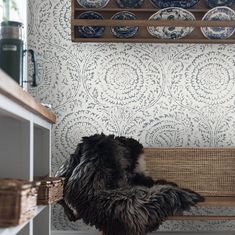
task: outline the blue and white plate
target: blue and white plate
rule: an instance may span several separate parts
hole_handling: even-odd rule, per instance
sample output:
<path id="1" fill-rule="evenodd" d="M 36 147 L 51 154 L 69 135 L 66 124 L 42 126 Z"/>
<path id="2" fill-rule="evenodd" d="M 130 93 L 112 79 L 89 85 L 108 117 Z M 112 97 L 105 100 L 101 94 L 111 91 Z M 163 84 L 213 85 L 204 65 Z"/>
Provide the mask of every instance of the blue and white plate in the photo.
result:
<path id="1" fill-rule="evenodd" d="M 150 1 L 155 7 L 164 8 L 173 7 L 186 8 L 190 8 L 197 4 L 200 1 L 198 0 L 150 0 Z"/>
<path id="2" fill-rule="evenodd" d="M 108 4 L 109 0 L 77 0 L 78 4 L 85 8 L 102 8 L 106 6 Z"/>
<path id="3" fill-rule="evenodd" d="M 193 27 L 185 27 L 165 26 L 161 26 L 157 27 L 153 26 L 149 26 L 147 29 L 150 34 L 155 37 L 163 39 L 177 39 L 182 38 L 186 36 L 191 33 L 194 29 Z M 170 8 L 163 9 L 152 15 L 149 19 L 150 20 L 187 20 L 185 21 L 191 20 L 195 20 L 195 18 L 193 14 L 186 10 L 181 8 L 170 7 Z"/>
<path id="4" fill-rule="evenodd" d="M 207 12 L 203 18 L 202 20 L 209 21 L 223 21 L 229 20 L 227 21 L 235 20 L 235 13 L 231 8 L 227 7 L 215 7 Z M 228 38 L 234 34 L 235 28 L 233 27 L 201 27 L 201 30 L 204 36 L 209 39 L 224 39 Z"/>
<path id="5" fill-rule="evenodd" d="M 97 38 L 102 36 L 105 30 L 105 27 L 103 26 L 78 26 L 77 28 L 79 36 L 83 38 Z M 78 18 L 81 19 L 104 19 L 102 15 L 96 12 L 88 11 L 89 12 L 85 12 L 81 14 L 80 14 Z"/>
<path id="6" fill-rule="evenodd" d="M 219 6 L 227 6 L 229 7 L 233 5 L 234 1 L 235 0 L 206 0 L 207 3 L 210 8 L 213 8 Z"/>
<path id="7" fill-rule="evenodd" d="M 138 30 L 138 26 L 114 26 L 110 28 L 113 35 L 119 38 L 128 38 L 132 37 L 136 34 Z M 113 15 L 111 19 L 118 20 L 136 20 L 136 18 L 135 14 L 132 13 L 127 11 L 121 11 L 123 12 L 119 12 L 114 15 Z"/>
<path id="8" fill-rule="evenodd" d="M 139 8 L 143 6 L 144 0 L 116 0 L 117 3 L 120 8 Z"/>

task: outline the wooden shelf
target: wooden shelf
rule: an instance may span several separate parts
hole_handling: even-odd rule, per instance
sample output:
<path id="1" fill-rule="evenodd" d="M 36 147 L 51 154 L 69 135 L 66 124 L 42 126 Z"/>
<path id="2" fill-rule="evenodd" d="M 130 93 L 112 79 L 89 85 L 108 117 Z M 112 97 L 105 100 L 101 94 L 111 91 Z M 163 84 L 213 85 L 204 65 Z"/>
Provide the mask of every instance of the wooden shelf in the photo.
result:
<path id="1" fill-rule="evenodd" d="M 148 12 L 153 13 L 161 9 L 155 8 L 126 8 L 124 9 L 115 7 L 113 8 L 82 8 L 78 7 L 74 9 L 76 10 L 74 11 L 83 12 L 88 11 L 105 12 L 119 12 L 125 10 L 125 11 L 136 12 Z M 204 12 L 204 13 L 208 11 L 208 9 L 199 8 L 197 9 L 186 9 L 189 11 L 193 13 L 194 12 Z"/>
<path id="2" fill-rule="evenodd" d="M 50 111 L 39 103 L 35 101 L 31 95 L 23 90 L 18 84 L 5 73 L 1 70 L 0 71 L 0 94 L 2 94 L 6 96 L 15 102 L 23 106 L 28 110 L 32 112 L 41 117 L 47 121 L 53 124 L 56 122 L 56 118 L 55 114 Z"/>
<path id="3" fill-rule="evenodd" d="M 110 0 L 107 5 L 103 8 L 84 8 L 78 4 L 77 0 L 72 0 L 72 1 L 74 8 L 72 8 L 76 11 L 83 10 L 88 10 L 103 11 L 111 9 L 117 9 L 117 11 L 127 10 L 128 9 L 121 8 L 117 5 L 116 0 Z M 188 11 L 192 12 L 196 12 L 200 11 L 204 12 L 209 10 L 210 9 L 207 4 L 205 0 L 200 0 L 194 7 L 187 9 Z M 142 7 L 140 8 L 132 8 L 128 10 L 133 11 L 144 11 L 146 10 L 157 11 L 161 9 L 154 6 L 153 6 L 150 0 L 144 0 L 144 3 Z M 235 9 L 235 6 L 233 6 L 232 9 Z"/>
<path id="4" fill-rule="evenodd" d="M 205 21 L 197 20 L 193 21 L 167 20 L 161 20 L 157 21 L 153 20 L 113 20 L 109 19 L 99 20 L 76 19 L 75 19 L 71 21 L 74 26 L 80 26 L 78 25 L 85 26 L 137 26 L 141 27 L 146 26 L 166 26 L 187 27 L 235 27 L 235 21 L 219 21 L 221 22 L 215 21 Z"/>
<path id="5" fill-rule="evenodd" d="M 195 30 L 189 35 L 184 38 L 180 39 L 159 39 L 154 37 L 150 35 L 149 34 L 146 28 L 147 27 L 140 27 L 138 32 L 138 36 L 132 37 L 133 38 L 120 39 L 113 36 L 109 27 L 106 27 L 103 38 L 80 38 L 76 36 L 71 40 L 74 42 L 92 42 L 109 43 L 113 42 L 118 43 L 163 43 L 161 44 L 168 43 L 190 43 L 197 44 L 201 43 L 208 44 L 217 44 L 221 43 L 226 44 L 234 44 L 235 42 L 235 33 L 231 38 L 223 40 L 220 39 L 216 40 L 217 39 L 210 40 L 206 38 L 202 38 L 200 28 L 195 28 Z M 76 35 L 76 32 L 73 33 Z"/>
<path id="6" fill-rule="evenodd" d="M 196 44 L 235 44 L 235 39 L 229 40 L 215 40 L 201 39 L 196 41 L 195 39 L 183 39 L 175 40 L 167 39 L 169 40 L 164 39 L 146 38 L 131 38 L 127 39 L 109 38 L 99 38 L 97 41 L 97 38 L 77 38 L 72 40 L 74 41 L 72 42 L 78 42 L 76 43 L 83 42 L 88 42 L 93 43 L 97 42 L 102 43 L 112 43 L 110 42 L 119 43 L 152 43 L 171 44 L 177 44 L 181 43 Z"/>
<path id="7" fill-rule="evenodd" d="M 121 43 L 202 43 L 217 44 L 221 43 L 226 44 L 235 44 L 235 35 L 227 39 L 208 39 L 201 33 L 200 27 L 235 27 L 235 21 L 202 21 L 201 19 L 210 8 L 207 5 L 205 0 L 201 0 L 197 5 L 187 10 L 193 13 L 196 19 L 195 21 L 173 21 L 167 20 L 151 21 L 147 19 L 154 13 L 160 9 L 154 7 L 149 0 L 145 0 L 142 8 L 137 8 L 133 9 L 127 8 L 119 8 L 115 0 L 110 0 L 105 8 L 84 8 L 79 5 L 76 0 L 72 0 L 71 29 L 71 38 L 73 42 L 95 42 L 106 43 L 110 42 Z M 149 34 L 147 30 L 147 26 L 160 26 L 193 27 L 195 28 L 193 32 L 184 38 L 180 39 L 158 39 Z M 77 26 L 105 26 L 105 31 L 102 37 L 98 38 L 81 38 L 78 34 Z M 112 35 L 110 28 L 113 26 L 138 26 L 139 30 L 135 36 L 131 38 L 118 38 Z M 115 13 L 122 11 L 129 11 L 136 14 L 137 20 L 111 20 L 111 18 Z M 98 12 L 105 18 L 102 20 L 91 20 L 77 19 L 81 12 L 92 11 Z M 234 11 L 235 7 L 233 7 Z"/>

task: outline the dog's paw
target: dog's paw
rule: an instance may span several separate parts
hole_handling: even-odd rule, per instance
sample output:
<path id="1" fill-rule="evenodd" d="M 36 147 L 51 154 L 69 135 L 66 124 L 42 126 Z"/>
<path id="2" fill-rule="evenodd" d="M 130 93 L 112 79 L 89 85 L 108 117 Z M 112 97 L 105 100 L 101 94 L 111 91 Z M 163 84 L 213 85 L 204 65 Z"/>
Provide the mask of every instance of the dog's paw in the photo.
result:
<path id="1" fill-rule="evenodd" d="M 183 190 L 188 193 L 192 200 L 195 204 L 200 202 L 204 202 L 205 200 L 205 198 L 203 196 L 196 192 L 189 189 L 184 189 L 186 188 L 182 189 Z"/>
<path id="2" fill-rule="evenodd" d="M 77 221 L 77 219 L 75 215 L 71 213 L 66 213 L 67 217 L 68 217 L 69 221 L 73 222 Z"/>

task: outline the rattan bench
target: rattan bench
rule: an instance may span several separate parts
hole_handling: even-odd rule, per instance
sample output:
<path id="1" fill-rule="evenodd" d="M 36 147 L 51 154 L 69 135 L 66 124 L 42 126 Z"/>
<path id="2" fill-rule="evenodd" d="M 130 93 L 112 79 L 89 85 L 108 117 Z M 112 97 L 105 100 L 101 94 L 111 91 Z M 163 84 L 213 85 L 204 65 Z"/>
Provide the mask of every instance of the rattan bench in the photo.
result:
<path id="1" fill-rule="evenodd" d="M 235 148 L 145 148 L 145 152 L 146 168 L 149 175 L 155 179 L 164 179 L 175 182 L 181 186 L 186 188 L 190 188 L 205 196 L 205 202 L 199 204 L 200 206 L 215 207 L 235 207 Z M 185 215 L 183 216 L 176 216 L 168 218 L 171 220 L 235 220 L 235 216 L 213 215 L 214 216 L 200 215 Z M 102 231 L 99 235 L 103 235 Z"/>
<path id="2" fill-rule="evenodd" d="M 145 148 L 146 164 L 146 168 L 149 175 L 156 179 L 163 178 L 178 183 L 181 187 L 189 188 L 205 196 L 205 202 L 201 203 L 202 206 L 209 206 L 224 207 L 235 206 L 235 148 Z M 175 220 L 235 220 L 235 216 L 223 216 L 219 215 L 215 216 L 190 216 L 180 216 L 169 218 Z"/>

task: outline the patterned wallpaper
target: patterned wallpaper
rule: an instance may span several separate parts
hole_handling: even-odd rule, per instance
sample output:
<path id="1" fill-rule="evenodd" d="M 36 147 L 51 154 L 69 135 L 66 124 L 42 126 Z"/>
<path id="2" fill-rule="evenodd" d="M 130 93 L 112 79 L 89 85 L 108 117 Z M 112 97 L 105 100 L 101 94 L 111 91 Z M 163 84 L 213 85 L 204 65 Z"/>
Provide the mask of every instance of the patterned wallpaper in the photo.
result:
<path id="1" fill-rule="evenodd" d="M 35 50 L 38 55 L 41 83 L 39 88 L 29 90 L 36 98 L 46 103 L 51 103 L 57 116 L 57 122 L 53 130 L 53 157 L 52 161 L 53 172 L 74 150 L 76 145 L 82 136 L 101 132 L 119 135 L 133 136 L 142 142 L 146 146 L 235 146 L 235 47 L 222 45 L 169 45 L 147 44 L 75 44 L 70 42 L 70 0 L 29 0 L 29 47 Z M 235 224 L 231 222 L 219 222 L 215 221 L 210 223 L 202 222 L 166 222 L 161 230 L 215 230 L 235 230 Z M 53 209 L 53 229 L 64 230 L 76 230 L 85 231 L 93 229 L 83 225 L 82 222 L 70 223 L 64 216 L 61 207 L 55 205 Z M 196 213 L 215 213 L 218 209 L 210 210 L 206 208 Z M 220 213 L 235 213 L 233 209 L 224 208 Z"/>

